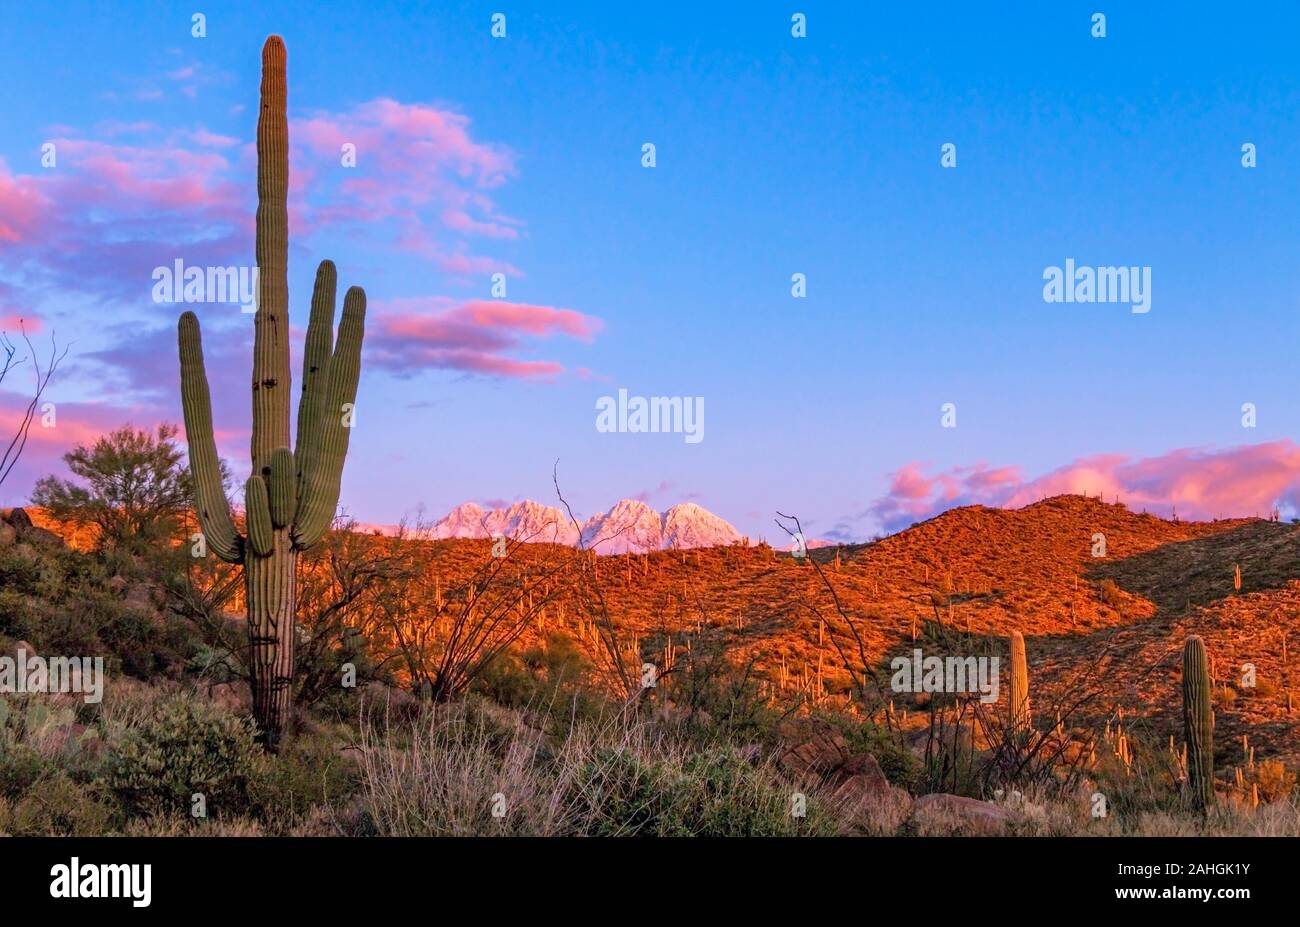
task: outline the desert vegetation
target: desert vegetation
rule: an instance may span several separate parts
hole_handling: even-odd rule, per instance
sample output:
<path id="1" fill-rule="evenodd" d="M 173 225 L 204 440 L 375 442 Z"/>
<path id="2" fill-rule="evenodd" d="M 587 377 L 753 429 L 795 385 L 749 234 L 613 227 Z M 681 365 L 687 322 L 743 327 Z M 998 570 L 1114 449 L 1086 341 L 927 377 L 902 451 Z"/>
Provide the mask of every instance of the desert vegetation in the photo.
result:
<path id="1" fill-rule="evenodd" d="M 1167 629 L 1166 654 L 1145 667 L 1144 688 L 1169 702 L 1147 711 L 1112 667 L 1147 651 L 1150 618 L 1110 619 L 1104 645 L 1070 629 L 1068 616 L 1022 613 L 1024 632 L 994 633 L 998 615 L 963 616 L 990 582 L 941 574 L 909 593 L 869 566 L 906 536 L 801 559 L 761 546 L 602 557 L 559 546 L 511 541 L 498 557 L 491 542 L 424 540 L 419 525 L 386 537 L 337 523 L 300 559 L 297 643 L 285 737 L 269 745 L 257 726 L 240 566 L 192 553 L 193 513 L 183 506 L 151 508 L 144 531 L 164 533 L 169 541 L 137 551 L 99 524 L 114 480 L 90 482 L 59 511 L 10 509 L 0 526 L 0 646 L 6 654 L 105 654 L 109 673 L 101 703 L 75 695 L 9 694 L 0 703 L 0 830 L 12 834 L 630 835 L 1299 834 L 1290 724 L 1250 723 L 1261 713 L 1285 718 L 1285 671 L 1271 689 L 1225 701 L 1226 675 L 1210 675 L 1216 652 L 1230 652 L 1212 601 L 1169 625 L 1204 631 L 1195 637 Z M 889 688 L 889 658 L 916 646 L 929 652 L 1002 656 L 998 701 L 943 692 L 896 693 Z M 171 433 L 121 430 L 68 456 L 131 472 L 144 494 L 189 482 Z M 1121 518 L 1111 507 L 1077 497 L 1056 499 L 1009 515 L 1036 519 L 1044 540 L 1062 510 Z M 1116 580 L 1138 617 L 1151 607 L 1138 582 Z M 1109 611 L 1098 582 L 1074 615 Z M 986 560 L 995 600 L 1015 599 Z M 1128 514 L 1158 538 L 1172 525 Z M 1241 608 L 1229 564 L 1223 594 Z M 1180 525 L 1177 530 L 1205 539 L 1211 526 Z M 942 520 L 1005 515 L 958 511 Z M 1268 596 L 1291 593 L 1289 580 Z"/>

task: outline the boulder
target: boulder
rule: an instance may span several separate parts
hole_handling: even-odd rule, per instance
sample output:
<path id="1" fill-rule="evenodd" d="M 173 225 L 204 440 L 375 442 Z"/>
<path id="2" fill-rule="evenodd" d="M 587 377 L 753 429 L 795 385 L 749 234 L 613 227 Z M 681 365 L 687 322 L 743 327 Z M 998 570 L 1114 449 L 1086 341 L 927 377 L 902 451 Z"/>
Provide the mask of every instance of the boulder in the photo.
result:
<path id="1" fill-rule="evenodd" d="M 840 810 L 841 817 L 861 823 L 861 828 L 869 832 L 892 833 L 905 818 L 912 804 L 912 797 L 906 790 L 891 785 L 873 754 L 862 754 L 852 758 L 836 771 L 832 783 L 831 799 Z"/>
<path id="2" fill-rule="evenodd" d="M 14 540 L 40 547 L 48 548 L 65 546 L 63 539 L 56 533 L 37 526 L 26 511 L 20 506 L 0 512 L 0 522 L 12 530 Z M 5 537 L 0 537 L 0 543 L 5 543 Z M 0 535 L 8 534 L 0 530 Z"/>
<path id="3" fill-rule="evenodd" d="M 918 797 L 912 805 L 912 817 L 921 835 L 970 835 L 993 836 L 1005 834 L 1014 816 L 1007 808 L 991 802 L 945 793 L 932 793 Z"/>
<path id="4" fill-rule="evenodd" d="M 783 771 L 793 779 L 800 780 L 811 778 L 824 779 L 839 770 L 851 757 L 844 737 L 832 728 L 819 728 L 810 734 L 806 733 L 779 755 L 778 764 Z"/>
<path id="5" fill-rule="evenodd" d="M 24 531 L 35 527 L 30 515 L 20 506 L 0 511 L 0 517 L 12 527 L 20 534 Z"/>
<path id="6" fill-rule="evenodd" d="M 784 773 L 799 786 L 818 790 L 837 810 L 837 818 L 845 822 L 849 831 L 877 834 L 893 833 L 906 817 L 911 804 L 911 795 L 905 790 L 891 785 L 875 757 L 871 753 L 852 754 L 843 736 L 833 728 L 821 727 L 811 730 L 789 731 L 788 738 L 801 733 L 801 738 L 778 756 L 778 764 Z"/>

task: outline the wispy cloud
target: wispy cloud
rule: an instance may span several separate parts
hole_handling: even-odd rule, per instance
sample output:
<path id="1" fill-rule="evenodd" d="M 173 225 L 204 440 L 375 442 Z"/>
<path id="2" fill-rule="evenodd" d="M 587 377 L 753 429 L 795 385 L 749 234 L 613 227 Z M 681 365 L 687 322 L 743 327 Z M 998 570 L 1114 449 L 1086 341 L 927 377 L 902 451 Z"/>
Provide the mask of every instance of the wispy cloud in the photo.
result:
<path id="1" fill-rule="evenodd" d="M 46 139 L 55 145 L 56 165 L 19 171 L 0 159 L 0 267 L 30 288 L 50 287 L 92 295 L 103 301 L 135 302 L 150 291 L 152 269 L 181 257 L 194 264 L 228 264 L 248 260 L 252 252 L 255 150 L 250 131 L 245 141 L 198 126 L 168 129 L 152 121 L 106 121 L 83 131 L 64 125 Z M 304 237 L 326 229 L 364 226 L 368 237 L 430 260 L 445 272 L 462 275 L 499 271 L 523 275 L 510 261 L 475 252 L 473 241 L 519 238 L 523 223 L 498 211 L 490 193 L 516 174 L 514 157 L 506 148 L 473 139 L 468 117 L 429 105 L 378 99 L 341 113 L 319 112 L 291 121 L 291 232 Z M 356 167 L 341 165 L 343 144 L 356 146 Z M 176 82 L 194 74 L 188 65 L 167 75 Z"/>
<path id="2" fill-rule="evenodd" d="M 1276 507 L 1295 510 L 1300 502 L 1300 446 L 1288 440 L 1227 448 L 1182 448 L 1152 457 L 1137 458 L 1122 454 L 1103 454 L 1081 458 L 1041 476 L 1026 481 L 1020 467 L 978 464 L 929 473 L 921 462 L 910 462 L 893 473 L 889 491 L 852 521 L 868 517 L 889 532 L 954 507 L 975 504 L 1014 508 L 1057 494 L 1101 494 L 1109 501 L 1117 498 L 1131 509 L 1148 511 L 1167 516 L 1176 510 L 1180 516 L 1196 519 L 1266 515 Z"/>
<path id="3" fill-rule="evenodd" d="M 559 362 L 548 360 L 524 360 L 507 354 L 523 348 L 525 338 L 547 338 L 560 335 L 589 343 L 602 328 L 602 320 L 571 309 L 496 300 L 474 300 L 457 304 L 443 298 L 394 300 L 377 305 L 372 317 L 372 334 L 367 337 L 367 355 L 370 362 L 400 375 L 409 375 L 431 368 L 516 378 L 540 378 L 556 376 L 565 370 Z"/>

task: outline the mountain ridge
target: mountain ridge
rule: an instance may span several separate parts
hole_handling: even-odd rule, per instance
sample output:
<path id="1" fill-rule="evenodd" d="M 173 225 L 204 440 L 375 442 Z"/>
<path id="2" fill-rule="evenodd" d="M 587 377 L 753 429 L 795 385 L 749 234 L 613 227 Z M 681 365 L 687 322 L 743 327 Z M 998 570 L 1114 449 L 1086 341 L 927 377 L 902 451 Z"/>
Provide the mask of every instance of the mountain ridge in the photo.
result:
<path id="1" fill-rule="evenodd" d="M 660 513 L 639 499 L 623 498 L 604 512 L 595 514 L 579 524 L 558 508 L 527 500 L 517 501 L 508 506 L 485 509 L 474 502 L 464 502 L 435 523 L 428 534 L 432 539 L 489 538 L 501 536 L 520 541 L 581 546 L 602 554 L 643 553 L 651 551 L 726 546 L 744 542 L 744 537 L 728 522 L 694 502 L 679 503 Z"/>

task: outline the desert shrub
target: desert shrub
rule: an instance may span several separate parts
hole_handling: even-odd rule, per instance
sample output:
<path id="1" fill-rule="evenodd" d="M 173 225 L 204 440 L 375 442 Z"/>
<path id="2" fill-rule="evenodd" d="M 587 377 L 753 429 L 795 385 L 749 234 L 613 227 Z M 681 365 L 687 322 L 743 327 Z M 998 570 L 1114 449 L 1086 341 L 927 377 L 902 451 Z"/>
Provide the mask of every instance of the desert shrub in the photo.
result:
<path id="1" fill-rule="evenodd" d="M 320 733 L 299 736 L 289 741 L 279 754 L 265 757 L 256 767 L 249 783 L 249 810 L 278 831 L 285 830 L 309 815 L 314 807 L 340 805 L 355 791 L 358 777 L 357 764 L 341 755 L 339 745 Z"/>
<path id="2" fill-rule="evenodd" d="M 388 713 L 362 719 L 359 748 L 361 786 L 354 833 L 391 836 L 512 835 L 547 836 L 561 831 L 562 807 L 556 781 L 567 765 L 562 757 L 542 744 L 542 735 L 518 715 L 472 699 L 458 703 L 426 705 L 412 722 Z"/>
<path id="3" fill-rule="evenodd" d="M 57 771 L 57 764 L 49 757 L 32 747 L 25 744 L 7 744 L 0 752 L 0 796 L 17 797 L 29 791 L 36 782 Z"/>
<path id="4" fill-rule="evenodd" d="M 832 714 L 827 717 L 844 737 L 849 751 L 854 754 L 869 753 L 875 757 L 890 783 L 909 790 L 916 789 L 923 773 L 923 763 L 911 750 L 899 735 L 871 721 L 862 721 L 839 714 Z"/>
<path id="5" fill-rule="evenodd" d="M 793 790 L 781 786 L 774 772 L 765 764 L 756 766 L 725 746 L 699 753 L 682 753 L 670 750 L 660 756 L 627 744 L 599 747 L 585 762 L 574 782 L 578 812 L 574 820 L 583 834 L 601 836 L 790 836 L 812 833 L 834 833 L 833 823 L 813 798 L 806 797 L 805 817 L 793 816 Z"/>
<path id="6" fill-rule="evenodd" d="M 690 755 L 683 765 L 674 808 L 674 816 L 683 833 L 698 836 L 792 836 L 817 833 L 834 833 L 834 825 L 811 796 L 806 796 L 802 817 L 794 817 L 793 791 L 781 785 L 770 766 L 748 762 L 729 747 Z"/>
<path id="7" fill-rule="evenodd" d="M 104 655 L 107 669 L 114 674 L 123 673 L 147 679 L 174 662 L 190 647 L 184 628 L 176 620 L 164 620 L 149 603 L 127 601 L 127 592 L 146 580 L 128 578 L 109 569 L 101 556 L 58 547 L 41 547 L 23 543 L 0 546 L 0 634 L 30 642 L 39 654 Z"/>
<path id="8" fill-rule="evenodd" d="M 204 794 L 208 813 L 235 806 L 242 807 L 247 797 L 248 778 L 260 754 L 255 744 L 252 724 L 211 703 L 187 696 L 176 696 L 159 703 L 154 714 L 127 732 L 115 746 L 109 761 L 108 782 L 128 807 L 139 812 L 188 810 L 194 793 Z"/>
<path id="9" fill-rule="evenodd" d="M 585 807 L 582 816 L 582 830 L 586 835 L 603 836 L 655 835 L 673 832 L 671 806 L 675 783 L 668 769 L 661 764 L 646 760 L 634 752 L 622 747 L 612 746 L 598 749 L 583 765 L 576 782 L 577 798 Z"/>
<path id="10" fill-rule="evenodd" d="M 76 721 L 78 701 L 70 703 L 41 695 L 11 695 L 0 698 L 0 796 L 20 797 L 34 787 L 36 783 L 61 769 L 80 782 L 89 782 L 99 770 L 99 764 L 88 742 L 99 735 L 93 728 L 82 731 L 71 727 Z"/>
<path id="11" fill-rule="evenodd" d="M 528 707 L 555 703 L 570 704 L 579 714 L 588 714 L 593 707 L 591 694 L 584 689 L 583 682 L 592 664 L 572 636 L 561 630 L 549 632 L 545 639 L 522 648 L 502 654 L 488 664 L 475 682 L 474 689 L 502 705 L 510 707 Z"/>
<path id="12" fill-rule="evenodd" d="M 738 666 L 729 653 L 726 642 L 696 637 L 690 651 L 678 657 L 671 673 L 664 676 L 654 690 L 658 703 L 671 702 L 685 734 L 698 738 L 703 735 L 706 744 L 721 740 L 775 744 L 782 713 L 761 697 L 753 662 Z"/>
<path id="13" fill-rule="evenodd" d="M 182 463 L 184 454 L 174 441 L 178 427 L 165 423 L 152 432 L 127 425 L 99 437 L 93 445 L 78 445 L 62 458 L 75 478 L 71 481 L 50 475 L 39 480 L 32 493 L 32 501 L 57 517 L 79 526 L 96 525 L 97 542 L 102 548 L 124 554 L 145 553 L 166 546 L 178 529 L 182 513 L 191 497 L 189 473 Z"/>
<path id="14" fill-rule="evenodd" d="M 1102 601 L 1109 606 L 1120 611 L 1124 603 L 1124 594 L 1116 582 L 1112 579 L 1106 578 L 1100 583 L 1098 591 Z"/>
<path id="15" fill-rule="evenodd" d="M 1254 687 L 1243 687 L 1242 695 L 1248 698 L 1268 699 L 1277 696 L 1279 692 L 1278 686 L 1265 679 L 1258 679 Z"/>
<path id="16" fill-rule="evenodd" d="M 35 781 L 17 799 L 0 799 L 0 832 L 15 836 L 96 836 L 105 834 L 111 829 L 118 811 L 112 802 L 99 797 L 97 786 L 77 783 L 64 772 L 55 770 Z"/>
<path id="17" fill-rule="evenodd" d="M 1260 795 L 1265 801 L 1272 802 L 1289 798 L 1294 790 L 1297 776 L 1288 770 L 1280 760 L 1262 760 L 1257 766 L 1254 779 L 1259 788 Z"/>
<path id="18" fill-rule="evenodd" d="M 1088 772 L 1095 786 L 1094 790 L 1106 796 L 1108 816 L 1127 822 L 1135 821 L 1143 814 L 1153 813 L 1158 814 L 1181 815 L 1186 813 L 1187 806 L 1175 761 L 1164 744 L 1154 736 L 1130 730 L 1125 733 L 1134 761 L 1131 768 L 1118 758 L 1109 745 L 1099 742 L 1097 746 L 1097 766 Z"/>
<path id="19" fill-rule="evenodd" d="M 1212 700 L 1214 704 L 1227 706 L 1232 704 L 1236 701 L 1238 694 L 1235 689 L 1225 684 L 1212 690 Z"/>

